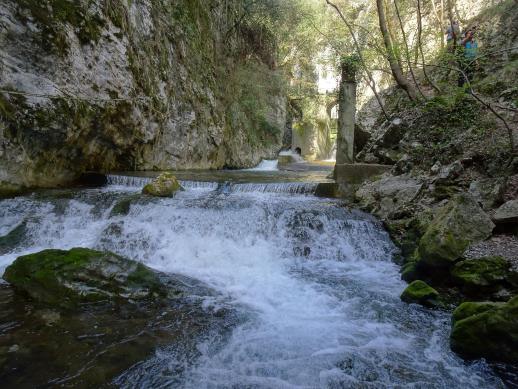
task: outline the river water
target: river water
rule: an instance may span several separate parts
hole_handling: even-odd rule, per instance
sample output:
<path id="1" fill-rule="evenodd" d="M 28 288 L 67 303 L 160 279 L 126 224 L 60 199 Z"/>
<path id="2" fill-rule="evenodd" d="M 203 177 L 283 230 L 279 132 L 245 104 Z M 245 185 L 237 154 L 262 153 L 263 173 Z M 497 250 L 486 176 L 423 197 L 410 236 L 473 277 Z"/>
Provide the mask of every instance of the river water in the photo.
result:
<path id="1" fill-rule="evenodd" d="M 252 388 L 492 388 L 503 386 L 484 362 L 466 363 L 450 351 L 448 344 L 451 315 L 402 303 L 398 297 L 406 285 L 400 279 L 398 266 L 391 261 L 395 248 L 379 222 L 368 215 L 347 209 L 339 201 L 313 197 L 314 184 L 250 184 L 184 183 L 188 190 L 166 199 L 135 198 L 127 215 L 110 216 L 111 209 L 118 200 L 140 191 L 142 179 L 112 177 L 108 187 L 61 193 L 45 192 L 0 202 L 0 236 L 25 220 L 29 234 L 16 248 L 0 256 L 0 272 L 19 255 L 49 248 L 87 247 L 110 250 L 140 261 L 157 270 L 185 275 L 200 280 L 220 293 L 207 299 L 206 306 L 232 308 L 240 314 L 230 335 L 202 341 L 198 345 L 199 357 L 185 362 L 174 347 L 158 350 L 155 356 L 124 373 L 114 382 L 122 387 Z M 183 369 L 173 369 L 182 363 Z"/>

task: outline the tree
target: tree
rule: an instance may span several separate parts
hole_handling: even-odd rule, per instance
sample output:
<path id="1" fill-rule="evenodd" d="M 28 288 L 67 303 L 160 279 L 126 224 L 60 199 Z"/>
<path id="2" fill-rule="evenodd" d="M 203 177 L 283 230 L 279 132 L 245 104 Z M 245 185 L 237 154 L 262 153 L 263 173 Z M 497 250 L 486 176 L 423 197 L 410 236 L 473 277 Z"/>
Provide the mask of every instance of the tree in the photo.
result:
<path id="1" fill-rule="evenodd" d="M 402 69 L 398 62 L 392 40 L 389 33 L 388 28 L 383 0 L 376 0 L 380 30 L 383 38 L 384 43 L 387 53 L 387 57 L 393 77 L 396 82 L 407 94 L 412 101 L 417 101 L 417 96 L 416 89 L 408 81 L 404 76 Z"/>

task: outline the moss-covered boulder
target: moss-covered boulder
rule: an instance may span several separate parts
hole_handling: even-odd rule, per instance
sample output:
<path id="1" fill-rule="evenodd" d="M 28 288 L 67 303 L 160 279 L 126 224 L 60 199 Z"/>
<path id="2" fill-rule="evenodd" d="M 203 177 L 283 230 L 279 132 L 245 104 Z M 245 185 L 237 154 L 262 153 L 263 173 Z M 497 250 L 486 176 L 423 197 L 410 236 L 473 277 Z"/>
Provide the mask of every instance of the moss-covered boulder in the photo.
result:
<path id="1" fill-rule="evenodd" d="M 483 240 L 490 236 L 494 226 L 490 218 L 481 208 L 471 195 L 463 193 L 454 197 L 446 206 L 441 209 L 428 228 L 420 240 L 418 250 L 421 264 L 430 267 L 442 267 L 450 265 L 460 258 L 469 245 L 475 242 Z"/>
<path id="2" fill-rule="evenodd" d="M 408 303 L 413 303 L 420 304 L 426 306 L 431 307 L 439 305 L 439 293 L 435 289 L 431 287 L 423 281 L 417 280 L 409 284 L 407 288 L 403 292 L 401 296 L 401 300 Z"/>
<path id="3" fill-rule="evenodd" d="M 19 257 L 6 269 L 3 278 L 18 290 L 39 302 L 55 306 L 72 307 L 82 302 L 91 302 L 109 300 L 138 300 L 163 296 L 168 293 L 155 272 L 140 263 L 126 259 L 110 252 L 103 252 L 82 248 L 75 248 L 68 251 L 60 250 L 45 250 L 37 253 Z"/>
<path id="4" fill-rule="evenodd" d="M 168 172 L 164 172 L 155 179 L 150 183 L 144 186 L 142 193 L 153 196 L 162 197 L 169 197 L 179 190 L 183 190 L 180 184 L 176 178 L 172 173 Z"/>
<path id="5" fill-rule="evenodd" d="M 459 285 L 463 287 L 464 291 L 470 293 L 486 292 L 488 288 L 497 288 L 505 285 L 513 281 L 512 273 L 509 262 L 502 257 L 498 256 L 493 256 L 476 259 L 466 260 L 456 263 L 451 270 L 452 279 Z"/>
<path id="6" fill-rule="evenodd" d="M 484 358 L 514 364 L 518 363 L 518 295 L 505 303 L 475 303 L 469 302 L 461 304 L 453 313 L 454 323 L 450 338 L 451 347 L 456 352 L 466 358 L 471 359 Z"/>

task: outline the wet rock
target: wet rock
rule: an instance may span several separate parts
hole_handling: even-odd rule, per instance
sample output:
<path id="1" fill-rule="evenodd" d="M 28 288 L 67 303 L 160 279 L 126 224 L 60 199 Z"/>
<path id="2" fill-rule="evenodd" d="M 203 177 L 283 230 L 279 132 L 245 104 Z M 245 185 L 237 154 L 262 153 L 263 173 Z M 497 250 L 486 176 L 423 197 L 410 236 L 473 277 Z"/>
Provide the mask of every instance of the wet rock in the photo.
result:
<path id="1" fill-rule="evenodd" d="M 75 248 L 68 251 L 60 250 L 47 250 L 17 258 L 5 271 L 3 278 L 21 292 L 29 296 L 36 301 L 54 306 L 73 307 L 81 303 L 111 300 L 136 300 L 163 297 L 167 294 L 167 289 L 163 286 L 154 272 L 142 264 L 134 261 L 128 260 L 110 252 L 102 252 L 81 248 Z"/>
<path id="2" fill-rule="evenodd" d="M 490 303 L 486 302 L 478 303 L 469 302 L 461 304 L 453 313 L 454 323 L 450 338 L 451 346 L 454 351 L 466 358 L 471 359 L 481 358 L 514 364 L 518 362 L 518 295 L 505 303 Z"/>
<path id="3" fill-rule="evenodd" d="M 503 201 L 503 197 L 505 186 L 505 179 L 495 179 L 490 178 L 486 179 L 482 179 L 475 181 L 471 183 L 469 188 L 469 192 L 481 205 L 484 210 L 490 210 Z"/>
<path id="4" fill-rule="evenodd" d="M 435 289 L 431 287 L 423 281 L 417 280 L 409 284 L 403 292 L 401 296 L 401 300 L 408 303 L 414 303 L 426 306 L 431 307 L 439 305 L 439 293 Z"/>
<path id="5" fill-rule="evenodd" d="M 132 195 L 124 197 L 116 202 L 112 209 L 110 213 L 110 217 L 120 216 L 124 216 L 128 215 L 129 212 L 131 207 L 132 202 L 133 202 L 138 199 L 139 195 Z"/>
<path id="6" fill-rule="evenodd" d="M 495 212 L 493 216 L 493 221 L 497 224 L 518 223 L 518 199 L 508 201 L 498 208 Z"/>
<path id="7" fill-rule="evenodd" d="M 41 264 L 31 263 L 29 268 L 21 272 L 36 286 L 32 288 L 16 278 L 16 287 L 0 282 L 0 327 L 2 331 L 0 338 L 0 377 L 3 387 L 45 387 L 49 386 L 72 387 L 109 387 L 120 374 L 152 357 L 158 349 L 171 347 L 182 352 L 182 360 L 192 363 L 200 354 L 197 345 L 205 336 L 224 337 L 238 320 L 231 311 L 223 307 L 217 310 L 204 305 L 205 298 L 214 299 L 216 294 L 198 281 L 183 276 L 162 274 L 110 253 L 96 253 L 88 249 L 81 253 L 75 249 L 65 253 L 75 252 L 74 266 L 67 267 L 59 257 L 59 250 L 53 250 L 56 276 L 43 277 L 54 282 L 42 284 L 38 281 L 51 267 L 44 257 L 39 257 Z M 61 304 L 57 295 L 66 300 L 73 296 L 80 301 L 76 304 Z M 77 260 L 81 255 L 94 255 L 100 261 Z M 33 294 L 42 292 L 42 285 L 48 289 L 41 298 Z M 14 267 L 28 266 L 25 258 Z M 177 373 L 181 374 L 182 367 L 177 367 Z M 76 292 L 85 293 L 77 298 Z M 57 298 L 48 298 L 55 293 Z"/>
<path id="8" fill-rule="evenodd" d="M 168 172 L 164 172 L 155 179 L 150 183 L 144 186 L 142 193 L 145 194 L 158 197 L 169 197 L 179 190 L 183 190 L 180 184 L 176 178 L 172 173 Z"/>
<path id="9" fill-rule="evenodd" d="M 451 271 L 452 279 L 463 288 L 464 292 L 473 295 L 489 293 L 489 289 L 495 291 L 500 287 L 511 286 L 516 282 L 518 275 L 510 270 L 510 263 L 503 258 L 498 256 L 488 257 L 461 261 L 455 264 Z"/>
<path id="10" fill-rule="evenodd" d="M 461 194 L 456 196 L 451 200 L 441 209 L 428 228 L 419 243 L 418 251 L 420 258 L 420 264 L 432 267 L 440 267 L 447 266 L 459 259 L 470 244 L 486 239 L 490 236 L 494 226 L 489 217 L 469 194 Z"/>
<path id="11" fill-rule="evenodd" d="M 26 237 L 27 233 L 27 221 L 23 221 L 6 235 L 4 236 L 0 236 L 0 255 L 4 254 L 16 247 L 19 246 Z"/>

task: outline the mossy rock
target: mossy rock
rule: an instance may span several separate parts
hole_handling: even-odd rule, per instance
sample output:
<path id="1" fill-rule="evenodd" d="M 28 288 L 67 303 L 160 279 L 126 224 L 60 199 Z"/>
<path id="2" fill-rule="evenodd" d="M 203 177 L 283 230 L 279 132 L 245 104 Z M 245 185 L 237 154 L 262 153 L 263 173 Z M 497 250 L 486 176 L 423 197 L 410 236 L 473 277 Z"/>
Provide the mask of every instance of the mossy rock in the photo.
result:
<path id="1" fill-rule="evenodd" d="M 11 198 L 23 194 L 24 190 L 23 186 L 16 185 L 3 181 L 0 180 L 0 199 L 5 198 Z"/>
<path id="2" fill-rule="evenodd" d="M 3 278 L 21 292 L 28 295 L 35 301 L 55 306 L 72 307 L 82 302 L 90 302 L 110 300 L 139 300 L 149 298 L 156 298 L 167 294 L 165 287 L 161 283 L 157 274 L 142 264 L 119 256 L 110 252 L 103 252 L 82 248 L 75 248 L 68 251 L 60 250 L 45 250 L 37 253 L 19 257 L 6 269 Z"/>
<path id="3" fill-rule="evenodd" d="M 490 360 L 514 364 L 518 363 L 518 295 L 505 303 L 463 303 L 454 312 L 454 323 L 450 338 L 451 348 L 462 356 L 469 359 L 485 358 Z"/>
<path id="4" fill-rule="evenodd" d="M 27 233 L 27 223 L 28 222 L 24 221 L 21 223 L 4 236 L 0 236 L 0 255 L 8 252 L 16 247 L 21 244 L 26 237 Z"/>
<path id="5" fill-rule="evenodd" d="M 480 291 L 490 287 L 496 287 L 505 283 L 510 271 L 510 264 L 503 258 L 499 256 L 494 256 L 462 261 L 455 264 L 451 271 L 451 275 L 453 280 L 467 291 L 472 292 Z"/>
<path id="6" fill-rule="evenodd" d="M 170 197 L 174 195 L 178 190 L 183 190 L 180 184 L 176 178 L 172 173 L 168 172 L 164 172 L 155 179 L 150 183 L 144 186 L 142 193 L 145 194 L 158 197 Z"/>
<path id="7" fill-rule="evenodd" d="M 479 314 L 498 307 L 500 307 L 505 303 L 488 301 L 486 302 L 465 302 L 458 306 L 453 313 L 453 323 L 463 320 L 471 316 Z"/>
<path id="8" fill-rule="evenodd" d="M 116 202 L 112 209 L 110 213 L 110 217 L 120 216 L 124 216 L 128 215 L 129 211 L 130 211 L 131 205 L 134 201 L 138 199 L 139 195 L 132 195 L 130 196 L 126 196 Z"/>
<path id="9" fill-rule="evenodd" d="M 419 304 L 430 307 L 439 305 L 439 293 L 435 289 L 431 287 L 423 281 L 417 280 L 409 284 L 403 292 L 401 296 L 401 300 L 408 303 L 414 303 Z"/>
<path id="10" fill-rule="evenodd" d="M 418 251 L 422 265 L 433 268 L 450 266 L 461 257 L 470 244 L 486 239 L 490 236 L 494 226 L 490 218 L 480 207 L 471 195 L 464 193 L 456 196 L 444 207 L 440 211 L 429 226 L 419 243 Z"/>

